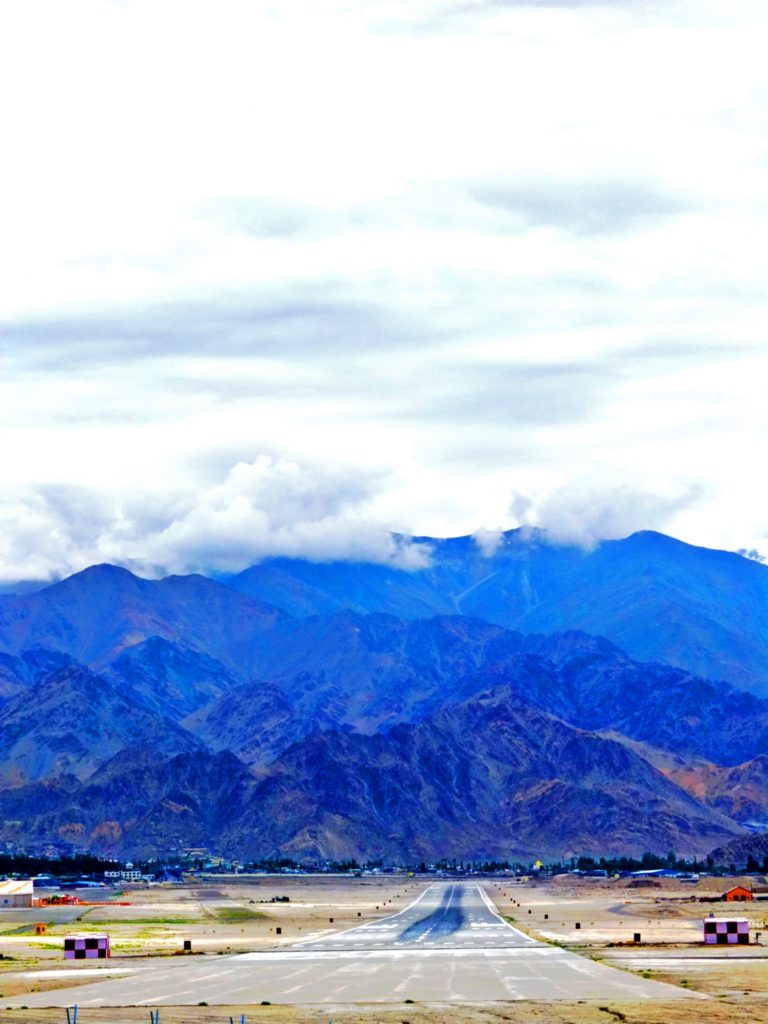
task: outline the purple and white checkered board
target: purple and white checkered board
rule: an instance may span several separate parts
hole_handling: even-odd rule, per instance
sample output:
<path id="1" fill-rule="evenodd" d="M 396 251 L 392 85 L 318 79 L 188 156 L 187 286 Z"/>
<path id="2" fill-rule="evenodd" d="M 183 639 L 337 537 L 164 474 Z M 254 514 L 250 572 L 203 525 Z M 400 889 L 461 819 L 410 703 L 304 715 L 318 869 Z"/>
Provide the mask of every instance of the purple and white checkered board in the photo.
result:
<path id="1" fill-rule="evenodd" d="M 749 944 L 749 919 L 721 919 L 711 918 L 704 921 L 704 943 L 709 944 Z"/>
<path id="2" fill-rule="evenodd" d="M 110 954 L 109 935 L 81 935 L 67 937 L 64 941 L 64 955 L 66 959 L 77 959 L 108 958 Z"/>

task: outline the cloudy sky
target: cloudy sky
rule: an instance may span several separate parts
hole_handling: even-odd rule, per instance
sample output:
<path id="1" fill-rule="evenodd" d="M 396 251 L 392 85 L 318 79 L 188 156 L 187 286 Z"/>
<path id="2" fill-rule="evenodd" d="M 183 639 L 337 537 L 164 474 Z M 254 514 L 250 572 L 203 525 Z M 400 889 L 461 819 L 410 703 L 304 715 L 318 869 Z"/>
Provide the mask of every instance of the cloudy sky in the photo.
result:
<path id="1" fill-rule="evenodd" d="M 531 524 L 546 527 L 554 540 L 586 543 L 651 527 L 706 546 L 766 550 L 766 440 L 768 433 L 765 240 L 768 236 L 768 92 L 764 3 L 731 0 L 169 0 L 30 0 L 3 6 L 0 31 L 3 136 L 0 391 L 0 581 L 48 579 L 106 559 L 150 572 L 240 568 L 272 553 L 418 563 L 424 552 L 392 541 L 389 531 L 447 536 Z"/>

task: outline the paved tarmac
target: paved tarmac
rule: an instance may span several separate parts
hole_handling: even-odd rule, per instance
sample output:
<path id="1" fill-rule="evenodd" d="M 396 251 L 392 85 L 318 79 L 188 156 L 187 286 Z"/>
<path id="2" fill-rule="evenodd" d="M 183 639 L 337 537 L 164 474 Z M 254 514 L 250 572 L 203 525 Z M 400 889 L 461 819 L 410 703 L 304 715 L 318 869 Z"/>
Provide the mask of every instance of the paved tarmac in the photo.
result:
<path id="1" fill-rule="evenodd" d="M 474 883 L 436 883 L 425 890 L 419 898 L 398 914 L 314 941 L 299 944 L 302 950 L 353 950 L 457 948 L 485 949 L 490 948 L 532 946 L 540 944 L 502 919 L 480 886 Z"/>
<path id="2" fill-rule="evenodd" d="M 130 975 L 71 989 L 25 995 L 2 1003 L 7 1006 L 64 1007 L 195 1005 L 204 1000 L 209 1005 L 242 1005 L 262 1002 L 294 1004 L 394 1003 L 409 999 L 420 1001 L 480 1002 L 504 1000 L 598 1000 L 633 1001 L 695 997 L 692 993 L 617 970 L 564 950 L 538 942 L 508 924 L 498 914 L 480 885 L 473 883 L 435 883 L 402 913 L 288 949 L 250 953 L 214 960 L 186 960 L 173 966 L 140 968 Z"/>

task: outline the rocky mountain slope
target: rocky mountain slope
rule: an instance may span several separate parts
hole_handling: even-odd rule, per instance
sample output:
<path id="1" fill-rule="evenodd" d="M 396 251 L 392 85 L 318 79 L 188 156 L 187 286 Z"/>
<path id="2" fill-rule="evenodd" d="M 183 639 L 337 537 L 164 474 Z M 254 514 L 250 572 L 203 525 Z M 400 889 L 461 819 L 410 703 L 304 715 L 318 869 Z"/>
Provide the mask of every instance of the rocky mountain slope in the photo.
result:
<path id="1" fill-rule="evenodd" d="M 133 646 L 152 637 L 188 644 L 218 660 L 231 671 L 248 673 L 270 632 L 289 617 L 284 613 L 201 576 L 170 577 L 156 581 L 140 579 L 125 569 L 100 564 L 33 594 L 0 596 L 0 651 L 13 655 L 35 647 L 64 653 L 93 668 L 100 668 Z"/>
<path id="2" fill-rule="evenodd" d="M 19 832 L 12 824 L 23 819 L 29 837 L 75 837 L 92 849 L 146 856 L 176 846 L 209 845 L 247 856 L 275 854 L 317 857 L 506 857 L 673 848 L 699 852 L 741 832 L 734 822 L 704 806 L 623 744 L 573 727 L 517 699 L 510 689 L 503 687 L 444 710 L 415 725 L 399 725 L 374 737 L 334 731 L 313 734 L 288 748 L 276 762 L 254 774 L 230 752 L 201 752 L 165 757 L 155 748 L 126 749 L 84 781 L 67 778 L 0 792 L 0 840 L 13 840 Z"/>
<path id="3" fill-rule="evenodd" d="M 169 757 L 155 748 L 134 746 L 125 748 L 84 782 L 72 776 L 61 776 L 12 789 L 0 790 L 0 840 L 20 845 L 62 843 L 111 855 L 151 856 L 191 847 L 225 848 L 227 830 L 256 784 L 248 768 L 230 753 L 212 754 L 206 750 Z"/>
<path id="4" fill-rule="evenodd" d="M 665 770 L 666 775 L 701 801 L 734 819 L 754 827 L 768 828 L 768 754 L 762 754 L 753 759 L 733 766 L 723 766 L 706 762 L 683 763 Z"/>
<path id="5" fill-rule="evenodd" d="M 319 564 L 287 559 L 272 559 L 249 569 L 228 581 L 231 587 L 301 617 L 349 608 L 361 612 L 383 612 L 407 619 L 458 613 L 529 633 L 551 633 L 575 629 L 607 637 L 639 661 L 662 661 L 708 679 L 725 680 L 768 696 L 768 567 L 734 554 L 692 546 L 655 532 L 640 532 L 622 540 L 603 542 L 592 550 L 549 543 L 543 533 L 520 530 L 507 532 L 490 556 L 469 536 L 445 540 L 420 538 L 433 552 L 430 567 L 410 572 L 374 565 L 342 563 Z"/>
<path id="6" fill-rule="evenodd" d="M 234 690 L 240 678 L 227 670 L 221 663 L 207 654 L 183 643 L 175 644 L 162 637 L 152 636 L 126 649 L 106 667 L 105 674 L 123 687 L 124 691 L 161 714 L 167 715 L 177 721 Z"/>
<path id="7" fill-rule="evenodd" d="M 740 831 L 730 820 L 706 808 L 622 744 L 573 727 L 517 699 L 511 688 L 501 687 L 444 710 L 417 725 L 398 725 L 385 734 L 366 736 L 328 732 L 314 735 L 294 746 L 264 772 L 245 818 L 269 846 L 303 854 L 336 855 L 352 848 L 357 856 L 403 856 L 406 851 L 429 858 L 444 850 L 466 857 L 573 853 L 578 850 L 641 851 L 647 848 L 707 849 L 716 834 Z"/>
<path id="8" fill-rule="evenodd" d="M 176 725 L 172 720 L 132 698 L 125 688 L 102 676 L 98 676 L 72 661 L 67 666 L 44 676 L 20 693 L 0 705 L 0 778 L 8 785 L 52 775 L 71 774 L 84 778 L 120 750 L 139 743 L 146 743 L 165 753 L 193 752 L 202 746 L 192 734 Z"/>
<path id="9" fill-rule="evenodd" d="M 263 747 L 265 758 L 279 753 L 280 745 L 318 728 L 339 726 L 372 733 L 400 721 L 419 720 L 442 706 L 499 684 L 513 685 L 524 698 L 586 729 L 615 731 L 659 747 L 733 766 L 768 750 L 768 703 L 742 691 L 657 663 L 639 663 L 608 641 L 573 631 L 553 636 L 526 635 L 465 616 L 444 616 L 423 620 L 402 620 L 390 615 L 348 612 L 297 619 L 199 577 L 144 582 L 122 570 L 97 567 L 38 593 L 0 601 L 0 701 L 24 690 L 33 678 L 70 655 L 117 683 L 130 698 L 177 722 L 183 721 L 217 749 L 224 745 L 238 753 Z M 274 726 L 273 743 L 252 742 L 259 714 L 275 714 L 275 702 L 284 704 L 279 720 L 263 718 L 266 731 Z"/>
<path id="10" fill-rule="evenodd" d="M 46 675 L 70 664 L 71 660 L 68 656 L 56 651 L 35 648 L 21 652 L 17 657 L 0 651 L 0 702 L 13 695 L 22 692 L 32 683 Z"/>
<path id="11" fill-rule="evenodd" d="M 470 537 L 436 543 L 432 567 L 411 574 L 375 566 L 314 566 L 280 559 L 225 582 L 194 576 L 147 581 L 115 567 L 98 566 L 35 593 L 0 596 L 0 841 L 18 842 L 20 835 L 133 853 L 162 841 L 249 853 L 290 852 L 340 855 L 412 856 L 665 850 L 700 852 L 765 821 L 768 810 L 768 700 L 759 696 L 764 623 L 758 621 L 768 569 L 735 556 L 690 547 L 650 533 L 583 552 L 512 532 L 488 558 Z M 655 652 L 653 661 L 631 656 L 610 640 L 574 628 L 552 633 L 551 625 L 598 622 L 636 647 Z M 717 668 L 756 693 L 656 660 L 659 651 L 676 660 Z M 549 624 L 546 632 L 520 632 L 504 622 Z"/>
<path id="12" fill-rule="evenodd" d="M 715 864 L 726 867 L 733 865 L 738 868 L 746 865 L 751 861 L 764 871 L 768 871 L 768 830 L 759 834 L 739 837 L 731 840 L 727 843 L 714 849 L 710 854 Z"/>
<path id="13" fill-rule="evenodd" d="M 465 688 L 481 688 L 512 681 L 528 699 L 584 729 L 614 732 L 687 757 L 703 758 L 725 765 L 734 765 L 768 751 L 768 701 L 724 684 L 701 679 L 679 669 L 656 663 L 644 663 L 632 660 L 607 640 L 571 632 L 548 637 L 536 636 L 524 638 L 513 656 L 496 660 L 493 656 L 480 670 L 479 678 L 466 681 Z"/>
<path id="14" fill-rule="evenodd" d="M 528 636 L 462 617 L 447 617 L 404 623 L 389 616 L 344 614 L 292 623 L 289 633 L 282 634 L 261 665 L 264 679 L 229 690 L 184 723 L 216 749 L 224 745 L 256 763 L 261 759 L 248 751 L 260 716 L 271 738 L 270 751 L 313 730 L 343 727 L 371 734 L 403 721 L 417 721 L 440 708 L 501 684 L 511 687 L 518 697 L 585 729 L 614 732 L 686 756 L 735 766 L 768 750 L 768 700 L 659 664 L 634 662 L 612 643 L 576 631 L 552 636 Z"/>

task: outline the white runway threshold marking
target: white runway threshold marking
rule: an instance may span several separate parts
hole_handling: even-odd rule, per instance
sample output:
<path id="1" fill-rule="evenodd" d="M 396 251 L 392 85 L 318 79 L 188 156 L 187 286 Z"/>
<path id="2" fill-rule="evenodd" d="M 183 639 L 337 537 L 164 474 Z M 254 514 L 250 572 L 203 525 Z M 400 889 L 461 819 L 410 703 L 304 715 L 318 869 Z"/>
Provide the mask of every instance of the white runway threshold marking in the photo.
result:
<path id="1" fill-rule="evenodd" d="M 169 967 L 145 967 L 126 977 L 105 980 L 73 989 L 34 993 L 0 1001 L 4 1007 L 132 1006 L 255 1004 L 265 1000 L 275 1004 L 396 1003 L 404 1000 L 467 1003 L 513 1000 L 642 1000 L 704 997 L 599 964 L 565 950 L 538 942 L 503 920 L 480 884 L 459 882 L 431 884 L 412 904 L 396 915 L 286 949 L 245 953 L 212 963 L 199 960 Z"/>

